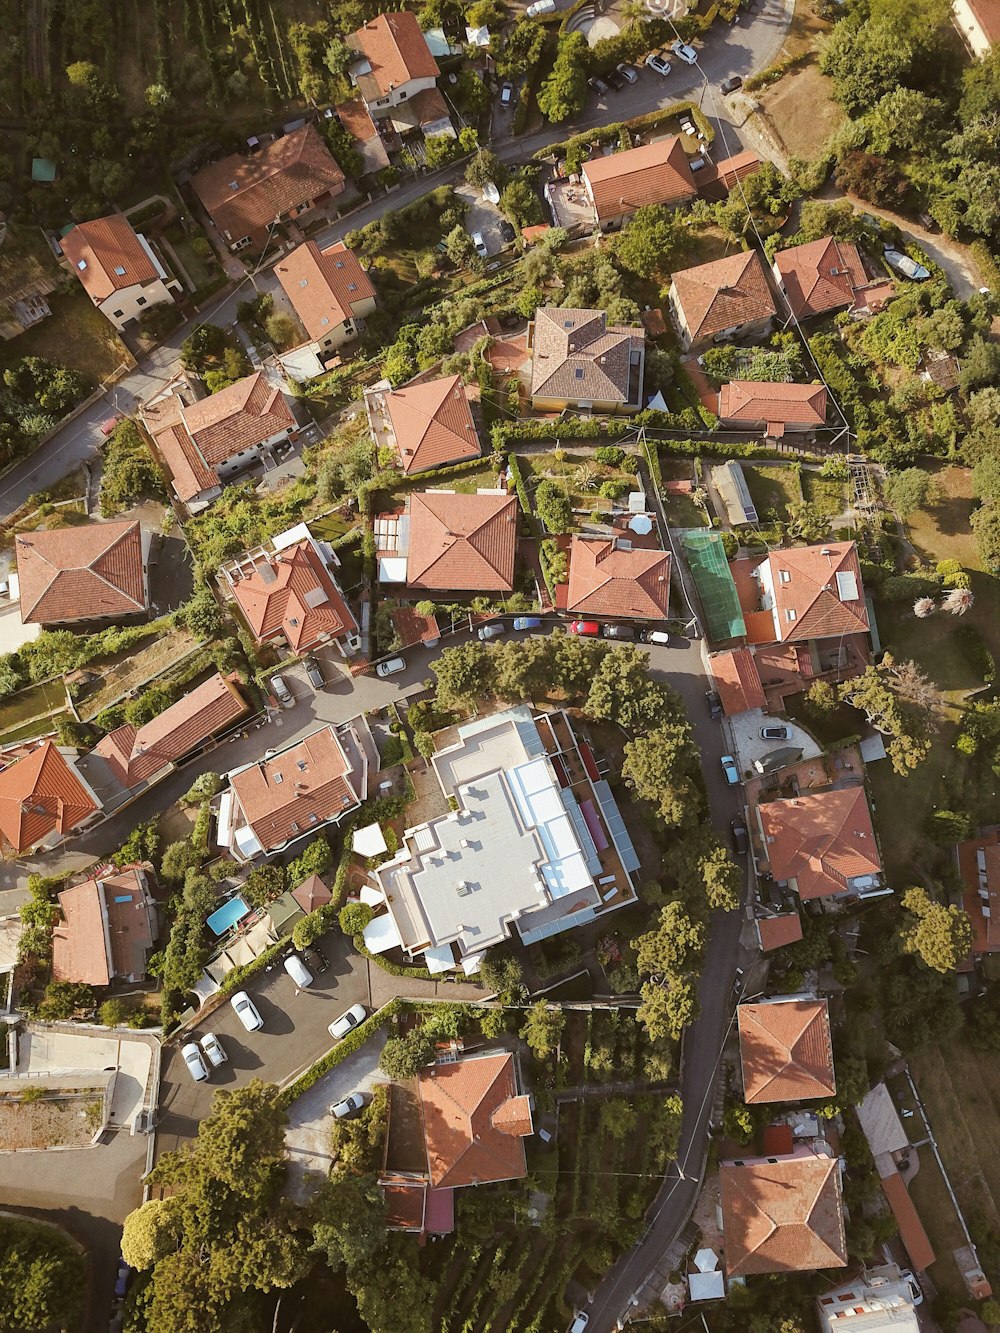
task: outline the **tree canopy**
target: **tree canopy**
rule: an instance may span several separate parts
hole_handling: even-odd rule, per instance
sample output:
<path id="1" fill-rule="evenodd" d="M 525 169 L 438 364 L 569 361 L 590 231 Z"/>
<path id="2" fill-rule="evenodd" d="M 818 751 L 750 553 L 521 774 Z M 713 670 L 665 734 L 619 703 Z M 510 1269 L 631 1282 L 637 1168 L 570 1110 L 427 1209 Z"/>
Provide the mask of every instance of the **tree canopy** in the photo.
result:
<path id="1" fill-rule="evenodd" d="M 933 901 L 923 887 L 912 887 L 902 897 L 902 906 L 912 919 L 912 923 L 901 931 L 904 948 L 909 952 L 916 954 L 926 966 L 942 973 L 953 972 L 968 957 L 973 937 L 971 918 L 963 909 Z"/>

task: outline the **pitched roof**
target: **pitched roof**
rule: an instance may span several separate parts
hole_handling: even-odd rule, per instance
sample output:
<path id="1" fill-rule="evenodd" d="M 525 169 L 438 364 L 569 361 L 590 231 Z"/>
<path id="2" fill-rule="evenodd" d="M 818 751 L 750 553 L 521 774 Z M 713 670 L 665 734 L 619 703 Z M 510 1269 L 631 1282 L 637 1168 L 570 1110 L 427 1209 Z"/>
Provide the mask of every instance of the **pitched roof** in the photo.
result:
<path id="1" fill-rule="evenodd" d="M 748 1105 L 775 1102 L 797 1102 L 835 1095 L 836 1085 L 827 1000 L 784 1000 L 741 1004 L 737 1012 L 745 1101 Z"/>
<path id="2" fill-rule="evenodd" d="M 127 724 L 114 730 L 99 742 L 94 751 L 105 760 L 123 786 L 131 787 L 148 779 L 167 765 L 176 761 L 247 712 L 249 707 L 231 680 L 218 672 L 140 728 Z"/>
<path id="3" fill-rule="evenodd" d="M 390 419 L 403 471 L 408 474 L 480 456 L 481 448 L 467 394 L 457 374 L 406 386 L 385 395 L 384 405 Z"/>
<path id="4" fill-rule="evenodd" d="M 354 315 L 353 306 L 376 295 L 373 285 L 354 253 L 341 241 L 322 251 L 314 240 L 310 240 L 299 246 L 273 267 L 284 290 L 310 337 L 318 341 Z"/>
<path id="5" fill-rule="evenodd" d="M 640 619 L 662 620 L 667 617 L 670 586 L 670 553 L 648 549 L 617 549 L 614 540 L 574 537 L 571 544 L 568 591 L 566 610 L 585 615 L 601 615 Z"/>
<path id="6" fill-rule="evenodd" d="M 359 65 L 352 69 L 352 76 L 366 101 L 371 103 L 412 80 L 439 77 L 440 70 L 429 48 L 416 16 L 412 12 L 404 10 L 380 15 L 346 38 L 347 45 L 366 59 L 370 69 L 363 72 Z"/>
<path id="7" fill-rule="evenodd" d="M 515 497 L 488 493 L 466 494 L 430 491 L 413 493 L 409 500 L 409 544 L 407 556 L 407 584 L 415 589 L 487 592 L 512 591 L 517 537 L 517 502 Z"/>
<path id="8" fill-rule="evenodd" d="M 235 154 L 205 168 L 191 179 L 191 186 L 215 224 L 230 240 L 236 241 L 268 227 L 279 216 L 328 192 L 339 195 L 345 187 L 345 175 L 311 123 L 266 145 L 250 156 Z"/>
<path id="9" fill-rule="evenodd" d="M 434 1065 L 419 1072 L 418 1083 L 429 1176 L 432 1185 L 452 1187 L 520 1178 L 526 1175 L 525 1149 L 521 1138 L 533 1132 L 528 1098 L 518 1095 L 513 1056 L 503 1052 Z"/>
<path id="10" fill-rule="evenodd" d="M 682 310 L 689 334 L 693 339 L 711 336 L 750 322 L 770 318 L 777 313 L 760 257 L 754 249 L 673 273 L 673 291 L 676 302 Z"/>
<path id="11" fill-rule="evenodd" d="M 159 403 L 144 405 L 142 411 L 143 419 L 171 475 L 171 484 L 180 501 L 188 502 L 203 492 L 217 488 L 220 484 L 217 475 L 203 460 L 183 424 L 182 405 L 176 396 L 171 395 Z"/>
<path id="12" fill-rule="evenodd" d="M 93 301 L 98 304 L 115 292 L 135 285 L 153 282 L 160 276 L 150 254 L 144 246 L 124 215 L 117 213 L 94 221 L 77 224 L 60 242 L 64 253 L 71 263 L 76 275 Z"/>
<path id="13" fill-rule="evenodd" d="M 712 654 L 709 659 L 710 670 L 726 716 L 734 716 L 744 712 L 765 707 L 766 699 L 753 651 L 745 646 L 730 652 L 720 652 Z"/>
<path id="14" fill-rule="evenodd" d="M 965 0 L 968 9 L 986 41 L 993 45 L 1000 41 L 1000 0 Z"/>
<path id="15" fill-rule="evenodd" d="M 899 1228 L 899 1235 L 915 1272 L 924 1272 L 935 1260 L 936 1256 L 905 1181 L 898 1171 L 894 1171 L 889 1175 L 881 1179 L 881 1185 Z"/>
<path id="16" fill-rule="evenodd" d="M 601 310 L 546 307 L 535 312 L 532 348 L 531 397 L 626 403 L 631 402 L 632 358 L 644 349 L 645 334 L 642 328 L 607 325 L 607 315 Z"/>
<path id="17" fill-rule="evenodd" d="M 0 834 L 16 852 L 27 851 L 52 832 L 67 834 L 99 808 L 75 771 L 51 741 L 45 743 L 0 771 Z"/>
<path id="18" fill-rule="evenodd" d="M 786 912 L 772 917 L 758 918 L 756 924 L 761 951 L 768 951 L 794 943 L 803 938 L 801 918 L 797 912 Z"/>
<path id="19" fill-rule="evenodd" d="M 801 319 L 849 305 L 853 302 L 855 290 L 866 285 L 868 281 L 858 247 L 851 242 L 826 237 L 776 252 L 773 263 L 794 317 Z"/>
<path id="20" fill-rule="evenodd" d="M 993 828 L 976 838 L 959 844 L 956 848 L 960 872 L 964 886 L 964 906 L 972 921 L 974 933 L 972 952 L 978 954 L 1000 951 L 1000 843 L 997 829 Z"/>
<path id="21" fill-rule="evenodd" d="M 698 175 L 697 185 L 700 193 L 715 198 L 724 198 L 736 183 L 759 170 L 761 163 L 759 156 L 751 150 L 743 150 L 738 153 L 717 162 L 707 162 Z"/>
<path id="22" fill-rule="evenodd" d="M 826 420 L 827 394 L 824 386 L 812 384 L 795 384 L 746 381 L 733 381 L 722 386 L 719 393 L 718 413 L 720 420 L 776 422 L 791 425 L 822 426 Z"/>
<path id="23" fill-rule="evenodd" d="M 379 131 L 362 98 L 355 98 L 334 106 L 334 112 L 345 130 L 360 144 L 368 143 L 372 138 L 379 138 Z"/>
<path id="24" fill-rule="evenodd" d="M 262 371 L 258 371 L 219 391 L 181 409 L 182 420 L 205 464 L 216 467 L 242 450 L 253 447 L 296 426 L 296 420 L 281 390 L 270 383 Z"/>
<path id="25" fill-rule="evenodd" d="M 268 555 L 256 564 L 253 575 L 233 580 L 233 593 L 255 637 L 262 642 L 280 633 L 297 655 L 326 639 L 354 633 L 358 626 L 337 585 L 310 539 L 305 540 Z"/>
<path id="26" fill-rule="evenodd" d="M 796 547 L 773 552 L 768 557 L 780 642 L 790 642 L 868 632 L 869 623 L 856 544 L 852 542 L 833 542 L 820 546 Z"/>
<path id="27" fill-rule="evenodd" d="M 115 618 L 143 612 L 147 608 L 140 523 L 134 519 L 47 531 L 43 530 L 17 535 L 15 542 L 23 623 L 57 624 L 91 618 Z"/>
<path id="28" fill-rule="evenodd" d="M 292 837 L 339 816 L 359 803 L 359 795 L 352 784 L 351 765 L 332 726 L 325 726 L 276 755 L 259 760 L 230 776 L 230 784 L 246 822 L 265 851 L 282 845 Z"/>
<path id="29" fill-rule="evenodd" d="M 742 1164 L 723 1163 L 719 1170 L 727 1276 L 796 1271 L 846 1266 L 847 1258 L 839 1164 L 837 1158 L 808 1154 Z"/>
<path id="30" fill-rule="evenodd" d="M 317 874 L 311 874 L 301 884 L 291 891 L 291 895 L 300 908 L 307 914 L 332 901 L 332 894 L 322 879 Z"/>
<path id="31" fill-rule="evenodd" d="M 863 786 L 826 790 L 768 802 L 757 807 L 772 875 L 777 880 L 796 880 L 799 899 L 810 900 L 845 891 L 849 880 L 866 875 L 878 875 L 881 867 L 868 801 Z"/>
<path id="32" fill-rule="evenodd" d="M 58 893 L 58 900 L 63 919 L 52 930 L 52 969 L 54 979 L 103 987 L 110 983 L 112 972 L 107 946 L 100 889 L 94 879 Z"/>
<path id="33" fill-rule="evenodd" d="M 669 136 L 638 147 L 590 159 L 583 165 L 583 174 L 589 185 L 598 218 L 604 220 L 630 213 L 645 205 L 672 203 L 693 197 L 697 190 L 682 143 L 677 136 Z"/>

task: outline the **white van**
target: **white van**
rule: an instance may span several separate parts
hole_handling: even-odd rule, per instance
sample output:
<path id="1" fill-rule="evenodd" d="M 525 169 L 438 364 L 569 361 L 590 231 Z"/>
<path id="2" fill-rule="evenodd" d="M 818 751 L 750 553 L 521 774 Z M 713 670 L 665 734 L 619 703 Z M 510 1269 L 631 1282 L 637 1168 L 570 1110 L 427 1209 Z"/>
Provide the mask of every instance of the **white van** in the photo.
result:
<path id="1" fill-rule="evenodd" d="M 284 969 L 298 987 L 305 988 L 311 985 L 314 979 L 312 974 L 305 965 L 297 953 L 292 952 L 283 959 L 283 965 Z"/>

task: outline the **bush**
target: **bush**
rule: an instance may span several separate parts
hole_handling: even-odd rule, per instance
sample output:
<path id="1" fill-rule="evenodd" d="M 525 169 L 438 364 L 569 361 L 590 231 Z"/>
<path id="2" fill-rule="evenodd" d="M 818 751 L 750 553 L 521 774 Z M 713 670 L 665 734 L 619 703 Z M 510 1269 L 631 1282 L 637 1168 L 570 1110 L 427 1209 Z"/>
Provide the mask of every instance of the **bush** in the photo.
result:
<path id="1" fill-rule="evenodd" d="M 379 1068 L 392 1079 L 403 1080 L 413 1077 L 423 1068 L 433 1061 L 436 1047 L 436 1036 L 418 1027 L 403 1037 L 390 1037 L 385 1044 L 379 1058 Z"/>
<path id="2" fill-rule="evenodd" d="M 338 919 L 341 930 L 348 938 L 363 934 L 364 930 L 370 923 L 374 915 L 371 907 L 366 904 L 358 902 L 359 903 L 348 903 L 340 910 Z"/>
<path id="3" fill-rule="evenodd" d="M 136 826 L 119 850 L 110 858 L 119 869 L 129 865 L 145 862 L 155 862 L 160 849 L 161 839 L 155 819 Z"/>
<path id="4" fill-rule="evenodd" d="M 288 881 L 292 889 L 296 887 L 312 874 L 323 875 L 331 866 L 333 862 L 332 852 L 326 836 L 321 834 L 305 848 L 301 854 L 291 862 L 288 868 Z"/>
<path id="5" fill-rule="evenodd" d="M 100 1023 L 108 1027 L 122 1026 L 128 1023 L 133 1013 L 133 1005 L 126 999 L 119 997 L 112 997 L 102 1003 L 98 1010 L 98 1018 Z"/>
<path id="6" fill-rule="evenodd" d="M 993 655 L 977 629 L 972 624 L 960 624 L 952 633 L 968 665 L 986 684 L 991 685 L 996 681 L 996 664 Z"/>
<path id="7" fill-rule="evenodd" d="M 160 877 L 166 881 L 179 884 L 184 880 L 187 870 L 201 865 L 202 855 L 188 839 L 172 843 L 164 850 L 160 866 Z"/>
<path id="8" fill-rule="evenodd" d="M 572 508 L 568 497 L 552 482 L 547 480 L 540 483 L 536 491 L 536 507 L 538 515 L 549 532 L 555 534 L 567 532 L 572 525 Z"/>
<path id="9" fill-rule="evenodd" d="M 625 450 L 618 446 L 599 446 L 594 453 L 594 457 L 597 462 L 614 467 L 621 467 L 626 457 Z"/>

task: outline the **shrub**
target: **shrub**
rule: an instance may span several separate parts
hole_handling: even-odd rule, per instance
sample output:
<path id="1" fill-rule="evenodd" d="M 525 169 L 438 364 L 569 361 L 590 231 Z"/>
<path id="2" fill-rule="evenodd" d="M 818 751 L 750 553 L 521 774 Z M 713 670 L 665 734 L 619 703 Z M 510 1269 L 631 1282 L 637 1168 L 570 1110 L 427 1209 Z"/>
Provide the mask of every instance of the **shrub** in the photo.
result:
<path id="1" fill-rule="evenodd" d="M 288 868 L 288 881 L 292 888 L 296 887 L 312 874 L 322 875 L 330 868 L 333 862 L 332 852 L 326 836 L 321 834 L 309 844 L 301 854 L 291 862 Z"/>
<path id="2" fill-rule="evenodd" d="M 120 997 L 112 997 L 102 1003 L 98 1010 L 98 1018 L 101 1024 L 110 1027 L 120 1026 L 128 1023 L 133 1013 L 133 1005 L 125 999 Z"/>
<path id="3" fill-rule="evenodd" d="M 347 936 L 363 935 L 364 930 L 372 920 L 373 916 L 372 908 L 366 904 L 360 903 L 348 903 L 340 910 L 338 918 L 341 930 Z"/>
<path id="4" fill-rule="evenodd" d="M 201 854 L 188 839 L 172 843 L 164 850 L 160 866 L 160 877 L 173 883 L 182 883 L 188 869 L 200 866 L 202 859 Z"/>
<path id="5" fill-rule="evenodd" d="M 563 533 L 568 531 L 572 525 L 572 509 L 568 496 L 552 482 L 547 480 L 540 483 L 536 491 L 536 510 L 547 530 L 552 533 Z"/>
<path id="6" fill-rule="evenodd" d="M 618 446 L 599 446 L 594 453 L 595 460 L 600 463 L 619 468 L 624 462 L 626 455 L 625 450 Z"/>

